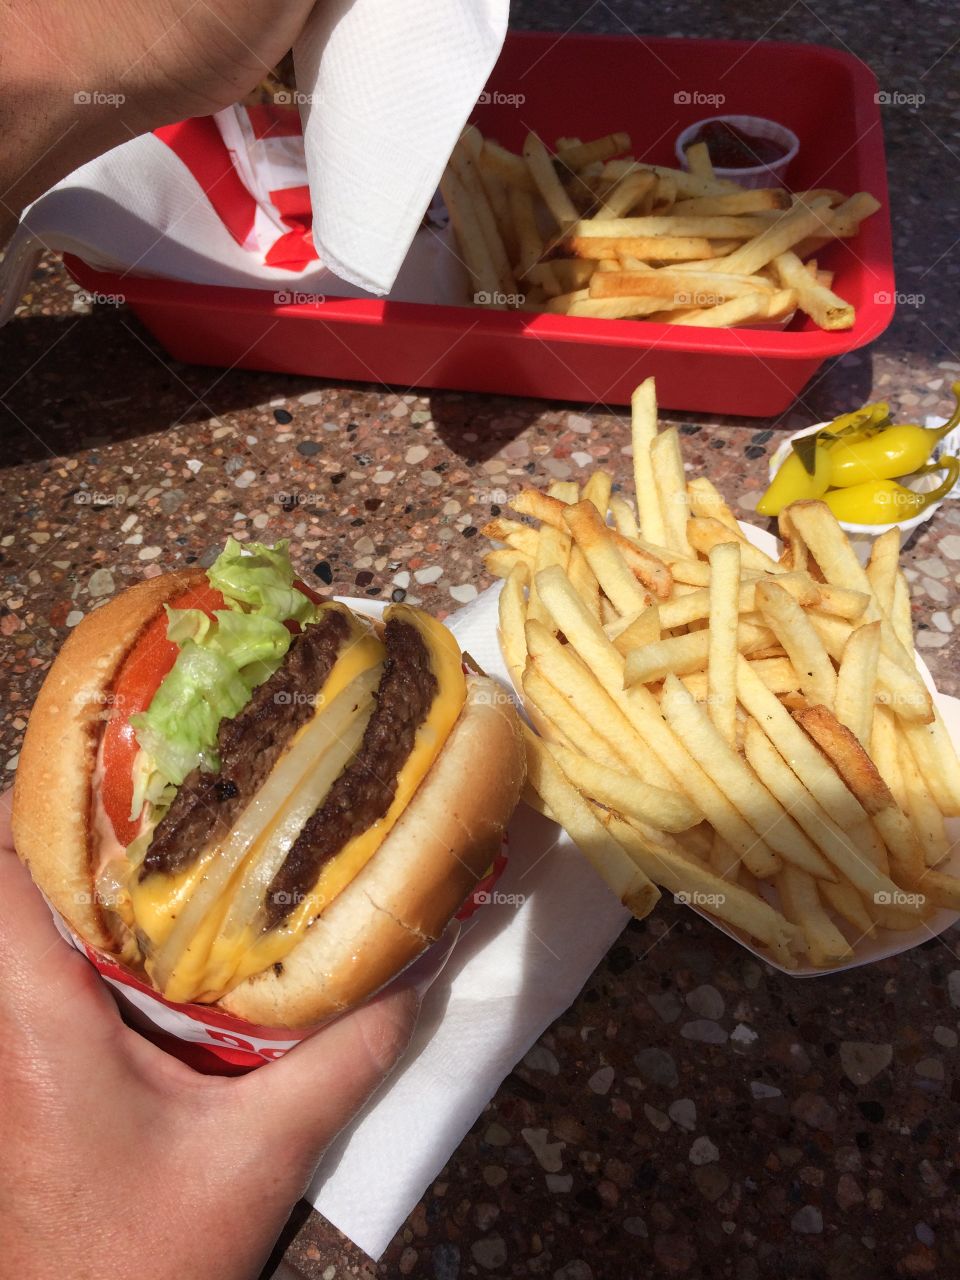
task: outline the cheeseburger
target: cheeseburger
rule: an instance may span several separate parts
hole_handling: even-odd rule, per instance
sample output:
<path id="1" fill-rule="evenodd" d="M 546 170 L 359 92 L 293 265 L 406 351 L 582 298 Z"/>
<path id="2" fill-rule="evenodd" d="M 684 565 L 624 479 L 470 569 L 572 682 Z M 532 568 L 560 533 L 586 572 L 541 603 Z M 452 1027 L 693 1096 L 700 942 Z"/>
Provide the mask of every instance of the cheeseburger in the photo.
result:
<path id="1" fill-rule="evenodd" d="M 84 619 L 73 631 L 47 675 L 29 721 L 16 778 L 13 819 L 17 850 L 48 900 L 81 939 L 127 964 L 171 1002 L 207 1002 L 262 1026 L 307 1027 L 356 1004 L 381 987 L 438 937 L 495 858 L 523 781 L 523 753 L 516 714 L 497 684 L 465 671 L 451 632 L 427 614 L 402 603 L 387 608 L 381 624 L 339 603 L 323 602 L 295 577 L 283 542 L 274 547 L 231 541 L 210 569 L 163 574 L 125 591 Z"/>

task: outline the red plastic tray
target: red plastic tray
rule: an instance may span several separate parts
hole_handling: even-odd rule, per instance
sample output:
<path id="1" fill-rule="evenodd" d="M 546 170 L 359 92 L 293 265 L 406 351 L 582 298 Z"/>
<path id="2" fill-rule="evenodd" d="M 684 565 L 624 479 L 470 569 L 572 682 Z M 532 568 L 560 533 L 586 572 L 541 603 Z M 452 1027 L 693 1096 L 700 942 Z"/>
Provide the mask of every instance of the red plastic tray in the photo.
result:
<path id="1" fill-rule="evenodd" d="M 864 223 L 856 239 L 824 249 L 819 261 L 835 272 L 835 289 L 858 309 L 855 327 L 848 332 L 822 333 L 807 317 L 797 317 L 786 330 L 702 330 L 635 321 L 615 321 L 366 300 L 329 300 L 321 304 L 276 305 L 270 292 L 137 278 L 98 272 L 72 258 L 66 264 L 83 286 L 103 292 L 122 292 L 137 315 L 173 357 L 187 362 L 278 371 L 399 386 L 450 388 L 614 405 L 625 404 L 640 379 L 655 374 L 660 402 L 666 408 L 769 417 L 785 411 L 825 359 L 868 344 L 888 326 L 894 312 L 894 284 L 885 163 L 875 76 L 864 63 L 837 49 L 791 43 L 670 39 L 511 32 L 474 118 L 484 133 L 517 150 L 531 128 L 552 144 L 557 136 L 575 134 L 586 139 L 619 129 L 629 131 L 635 155 L 650 162 L 675 165 L 674 138 L 688 123 L 717 113 L 767 115 L 793 129 L 802 145 L 787 177 L 794 190 L 828 185 L 850 193 L 867 189 L 884 207 Z"/>

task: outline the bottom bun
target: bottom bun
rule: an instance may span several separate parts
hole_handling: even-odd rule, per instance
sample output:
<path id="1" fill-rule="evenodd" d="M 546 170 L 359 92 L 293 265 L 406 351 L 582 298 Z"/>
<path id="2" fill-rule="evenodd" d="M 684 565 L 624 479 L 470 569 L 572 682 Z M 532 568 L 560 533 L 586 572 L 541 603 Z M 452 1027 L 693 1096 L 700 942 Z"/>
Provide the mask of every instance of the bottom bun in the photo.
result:
<path id="1" fill-rule="evenodd" d="M 218 1002 L 218 1008 L 262 1026 L 297 1028 L 317 1024 L 363 1001 L 388 982 L 437 938 L 499 853 L 504 830 L 517 803 L 524 776 L 524 752 L 518 717 L 504 690 L 490 678 L 469 676 L 466 703 L 443 749 L 401 818 L 368 864 L 318 918 L 281 964 L 242 982 Z"/>

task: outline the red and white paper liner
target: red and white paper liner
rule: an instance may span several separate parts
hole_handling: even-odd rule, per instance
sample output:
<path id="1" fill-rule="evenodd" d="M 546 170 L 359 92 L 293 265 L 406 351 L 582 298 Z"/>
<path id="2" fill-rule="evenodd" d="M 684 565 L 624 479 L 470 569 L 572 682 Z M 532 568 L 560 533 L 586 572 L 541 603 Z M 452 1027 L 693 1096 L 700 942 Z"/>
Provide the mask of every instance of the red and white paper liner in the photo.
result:
<path id="1" fill-rule="evenodd" d="M 239 1075 L 283 1056 L 326 1024 L 296 1030 L 259 1026 L 204 1004 L 170 1002 L 115 958 L 81 940 L 51 906 L 54 921 L 64 939 L 84 955 L 109 986 L 125 1018 L 155 1044 L 205 1074 Z M 468 921 L 478 908 L 491 900 L 491 891 L 508 863 L 508 837 L 504 834 L 501 850 L 486 876 L 482 879 L 454 917 L 459 921 Z"/>

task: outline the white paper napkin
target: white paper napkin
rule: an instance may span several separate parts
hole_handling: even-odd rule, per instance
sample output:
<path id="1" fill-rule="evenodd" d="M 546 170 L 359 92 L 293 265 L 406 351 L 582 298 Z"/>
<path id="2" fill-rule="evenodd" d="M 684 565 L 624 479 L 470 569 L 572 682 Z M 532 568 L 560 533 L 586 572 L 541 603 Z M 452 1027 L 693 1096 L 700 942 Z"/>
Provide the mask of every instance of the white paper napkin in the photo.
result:
<path id="1" fill-rule="evenodd" d="M 262 256 L 236 243 L 187 169 L 165 144 L 152 135 L 134 139 L 81 167 L 30 207 L 0 263 L 0 324 L 10 317 L 42 249 L 71 252 L 95 267 L 209 284 L 347 296 L 390 293 L 396 300 L 462 303 L 462 279 L 449 267 L 456 259 L 435 235 L 416 236 L 453 146 L 497 58 L 506 30 L 509 0 L 328 0 L 317 6 L 294 51 L 314 220 L 314 240 L 322 261 L 296 273 L 263 265 Z"/>

